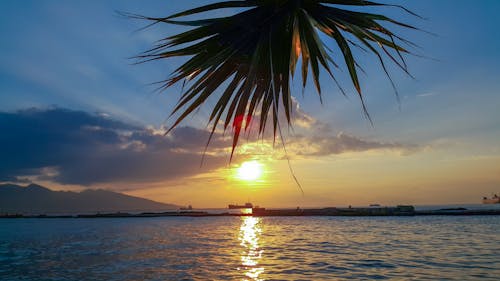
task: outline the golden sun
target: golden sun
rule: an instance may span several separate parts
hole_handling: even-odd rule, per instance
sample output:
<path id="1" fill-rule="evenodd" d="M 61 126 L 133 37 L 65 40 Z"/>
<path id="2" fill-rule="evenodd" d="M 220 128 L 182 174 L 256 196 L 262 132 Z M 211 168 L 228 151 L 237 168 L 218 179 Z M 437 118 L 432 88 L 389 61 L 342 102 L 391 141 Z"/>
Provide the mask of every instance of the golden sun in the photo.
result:
<path id="1" fill-rule="evenodd" d="M 263 171 L 262 166 L 258 161 L 254 160 L 250 161 L 243 162 L 237 171 L 237 177 L 242 180 L 251 181 L 259 179 L 261 176 Z"/>

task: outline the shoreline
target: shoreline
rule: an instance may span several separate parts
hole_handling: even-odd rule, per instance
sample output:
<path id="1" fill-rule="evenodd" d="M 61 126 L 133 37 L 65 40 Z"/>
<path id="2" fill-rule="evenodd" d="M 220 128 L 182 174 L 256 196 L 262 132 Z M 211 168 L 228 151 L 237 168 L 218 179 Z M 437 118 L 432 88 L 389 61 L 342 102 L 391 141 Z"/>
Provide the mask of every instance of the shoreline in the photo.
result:
<path id="1" fill-rule="evenodd" d="M 274 209 L 256 208 L 252 209 L 252 213 L 231 213 L 227 212 L 217 213 L 211 213 L 204 211 L 177 211 L 155 212 L 145 212 L 136 214 L 124 212 L 85 214 L 63 215 L 52 215 L 40 214 L 36 215 L 14 214 L 0 214 L 0 218 L 63 218 L 140 218 L 163 217 L 233 217 L 252 216 L 259 217 L 308 216 L 332 216 L 367 217 L 374 216 L 378 217 L 383 216 L 470 216 L 493 215 L 500 215 L 500 209 L 486 209 L 474 210 L 463 208 L 450 208 L 430 210 L 416 210 L 412 205 L 406 206 L 386 207 L 346 208 L 338 208 L 334 207 L 315 209 L 311 208 L 303 209 Z"/>

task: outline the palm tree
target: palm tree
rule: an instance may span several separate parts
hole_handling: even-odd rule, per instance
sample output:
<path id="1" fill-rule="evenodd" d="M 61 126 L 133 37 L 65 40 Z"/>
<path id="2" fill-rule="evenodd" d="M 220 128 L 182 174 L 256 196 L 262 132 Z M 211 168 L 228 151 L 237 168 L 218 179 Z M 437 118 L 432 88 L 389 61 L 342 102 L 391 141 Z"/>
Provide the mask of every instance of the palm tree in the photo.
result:
<path id="1" fill-rule="evenodd" d="M 410 14 L 418 16 L 401 6 L 361 0 L 241 0 L 220 2 L 199 7 L 161 18 L 129 15 L 133 17 L 152 21 L 151 25 L 159 23 L 192 26 L 190 30 L 162 39 L 154 47 L 138 56 L 140 62 L 186 56 L 187 60 L 172 73 L 168 79 L 162 81 L 161 90 L 180 82 L 188 84 L 172 114 L 179 114 L 170 129 L 174 128 L 186 117 L 198 108 L 219 88 L 223 88 L 209 118 L 209 123 L 212 127 L 209 142 L 218 124 L 222 122 L 224 131 L 231 125 L 233 132 L 233 153 L 242 130 L 247 131 L 253 119 L 260 114 L 258 134 L 262 136 L 270 115 L 272 122 L 274 135 L 281 132 L 278 115 L 279 109 L 283 108 L 288 125 L 292 123 L 291 114 L 292 108 L 290 86 L 296 68 L 301 60 L 302 87 L 306 87 L 309 71 L 321 100 L 320 72 L 326 72 L 345 96 L 344 91 L 337 81 L 333 70 L 339 67 L 338 59 L 342 58 L 361 101 L 365 115 L 372 122 L 365 107 L 357 70 L 362 70 L 352 52 L 353 47 L 375 55 L 388 78 L 395 89 L 387 70 L 385 61 L 390 60 L 408 74 L 407 66 L 402 55 L 410 54 L 406 47 L 414 45 L 382 25 L 388 23 L 405 28 L 416 29 L 412 26 L 392 19 L 383 15 L 358 11 L 370 7 L 390 6 L 399 8 Z M 177 18 L 225 8 L 240 8 L 241 12 L 225 17 L 181 21 Z M 330 55 L 334 52 L 321 41 L 319 32 L 331 38 L 338 48 L 336 57 Z"/>

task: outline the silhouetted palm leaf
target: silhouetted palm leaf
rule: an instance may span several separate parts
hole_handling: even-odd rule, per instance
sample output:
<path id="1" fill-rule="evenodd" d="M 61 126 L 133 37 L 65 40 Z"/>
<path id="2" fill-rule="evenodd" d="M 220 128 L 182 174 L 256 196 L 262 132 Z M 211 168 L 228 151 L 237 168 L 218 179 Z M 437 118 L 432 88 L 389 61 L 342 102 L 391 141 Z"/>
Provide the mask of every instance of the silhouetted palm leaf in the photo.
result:
<path id="1" fill-rule="evenodd" d="M 154 22 L 191 26 L 196 28 L 163 39 L 153 48 L 138 56 L 142 62 L 173 57 L 188 56 L 187 61 L 175 70 L 167 80 L 163 81 L 163 89 L 182 81 L 191 81 L 172 113 L 180 113 L 171 128 L 176 127 L 181 121 L 204 103 L 221 85 L 226 85 L 208 118 L 212 128 L 212 134 L 221 121 L 225 130 L 231 125 L 233 129 L 233 152 L 242 129 L 247 130 L 256 112 L 260 111 L 259 135 L 264 133 L 268 116 L 271 116 L 275 136 L 279 126 L 278 111 L 282 104 L 287 122 L 291 122 L 291 103 L 290 82 L 300 57 L 302 58 L 302 84 L 305 88 L 310 68 L 316 89 L 321 99 L 320 72 L 324 69 L 338 86 L 331 66 L 338 67 L 336 60 L 343 58 L 354 86 L 361 100 L 365 114 L 369 118 L 364 103 L 358 76 L 359 65 L 351 50 L 353 46 L 377 55 L 384 71 L 388 75 L 384 58 L 395 62 L 403 71 L 408 72 L 402 53 L 409 53 L 401 44 L 412 45 L 392 32 L 381 24 L 389 23 L 406 28 L 415 28 L 382 15 L 348 10 L 349 7 L 384 6 L 395 6 L 362 0 L 241 0 L 215 3 L 182 12 L 163 18 L 156 18 L 131 15 Z M 233 16 L 186 21 L 181 21 L 176 18 L 223 8 L 247 8 Z M 332 51 L 326 47 L 319 37 L 318 30 L 332 38 L 340 51 L 334 59 L 331 55 Z M 403 7 L 396 6 L 407 12 L 414 14 Z"/>

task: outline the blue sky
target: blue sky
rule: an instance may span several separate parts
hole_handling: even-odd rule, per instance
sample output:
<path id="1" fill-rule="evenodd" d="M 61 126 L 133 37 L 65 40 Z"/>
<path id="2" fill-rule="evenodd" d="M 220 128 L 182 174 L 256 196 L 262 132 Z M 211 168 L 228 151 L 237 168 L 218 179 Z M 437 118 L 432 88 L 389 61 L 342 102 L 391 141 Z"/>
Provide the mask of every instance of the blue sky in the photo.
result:
<path id="1" fill-rule="evenodd" d="M 446 147 L 435 154 L 436 158 L 499 156 L 500 109 L 500 39 L 498 35 L 500 2 L 495 0 L 472 1 L 458 0 L 420 1 L 390 1 L 400 3 L 428 19 L 423 20 L 407 15 L 396 9 L 385 10 L 389 14 L 435 34 L 431 35 L 424 32 L 402 31 L 403 35 L 423 47 L 418 52 L 432 59 L 409 57 L 410 70 L 417 79 L 411 79 L 391 67 L 401 98 L 400 108 L 388 82 L 373 57 L 361 60 L 368 75 L 361 77 L 367 105 L 374 122 L 373 128 L 362 114 L 360 104 L 344 71 L 340 76 L 344 88 L 349 90 L 348 98 L 343 97 L 329 81 L 325 80 L 324 102 L 322 106 L 313 89 L 308 87 L 303 99 L 300 88 L 294 89 L 302 111 L 330 129 L 333 135 L 343 132 L 356 137 L 387 143 L 400 143 L 431 147 Z M 162 24 L 146 30 L 137 31 L 146 23 L 118 16 L 116 10 L 154 16 L 162 16 L 212 1 L 46 1 L 0 1 L 0 32 L 2 39 L 0 46 L 0 112 L 12 112 L 34 107 L 41 109 L 54 107 L 91 113 L 107 114 L 120 121 L 143 127 L 149 126 L 158 127 L 163 124 L 179 96 L 180 88 L 174 87 L 162 93 L 156 93 L 149 83 L 164 79 L 181 60 L 134 65 L 128 58 L 148 49 L 157 40 L 182 29 Z M 208 109 L 202 109 L 197 116 L 191 118 L 184 124 L 203 129 Z M 500 183 L 496 177 L 484 190 Z"/>
<path id="2" fill-rule="evenodd" d="M 127 58 L 149 48 L 153 41 L 180 29 L 170 26 L 163 26 L 139 32 L 133 32 L 143 26 L 143 22 L 125 19 L 117 15 L 114 11 L 125 11 L 149 15 L 164 15 L 210 1 L 97 1 L 2 1 L 2 16 L 0 20 L 0 31 L 5 39 L 0 46 L 0 91 L 2 95 L 1 110 L 12 110 L 33 106 L 46 106 L 50 105 L 95 111 L 104 111 L 142 123 L 158 125 L 163 122 L 178 94 L 178 88 L 173 88 L 160 95 L 152 92 L 153 87 L 146 85 L 164 78 L 178 61 L 132 66 Z M 427 120 L 434 116 L 442 118 L 448 110 L 446 105 L 456 103 L 467 106 L 471 97 L 478 103 L 490 104 L 497 86 L 500 39 L 494 35 L 500 22 L 495 12 L 500 6 L 495 0 L 476 3 L 468 1 L 403 1 L 406 6 L 429 19 L 424 21 L 406 15 L 395 9 L 391 13 L 438 35 L 434 36 L 419 32 L 404 32 L 405 36 L 422 46 L 421 53 L 440 61 L 411 58 L 411 69 L 417 80 L 410 79 L 392 70 L 402 96 L 401 112 L 387 81 L 372 58 L 363 63 L 369 75 L 363 79 L 369 109 L 376 124 L 376 131 L 386 134 L 390 127 L 404 127 L 412 123 L 400 122 L 391 126 L 384 125 L 398 119 L 412 120 L 414 113 L 424 110 Z M 327 90 L 324 109 L 319 112 L 320 118 L 331 119 L 340 130 L 371 130 L 359 111 L 360 105 L 351 88 L 348 80 L 344 79 L 343 84 L 352 94 L 348 101 L 333 87 Z M 305 99 L 297 95 L 304 109 L 316 112 L 320 102 L 310 90 Z M 426 103 L 424 109 L 418 107 L 422 95 L 440 92 L 441 98 L 434 97 L 432 103 Z"/>

